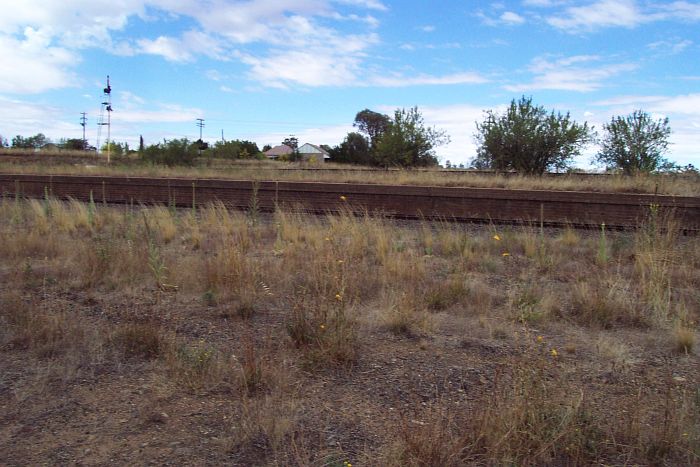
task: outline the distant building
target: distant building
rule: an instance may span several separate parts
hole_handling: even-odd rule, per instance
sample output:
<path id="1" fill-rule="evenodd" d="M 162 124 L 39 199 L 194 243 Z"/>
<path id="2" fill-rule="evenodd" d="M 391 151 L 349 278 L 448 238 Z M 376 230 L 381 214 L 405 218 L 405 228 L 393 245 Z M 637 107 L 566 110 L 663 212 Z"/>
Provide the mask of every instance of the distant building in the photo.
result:
<path id="1" fill-rule="evenodd" d="M 309 143 L 307 143 L 298 148 L 298 152 L 301 156 L 302 160 L 307 161 L 312 161 L 323 162 L 331 158 L 327 151 L 320 147 Z"/>
<path id="2" fill-rule="evenodd" d="M 274 147 L 264 152 L 265 156 L 270 159 L 274 160 L 279 158 L 280 156 L 284 156 L 292 154 L 294 152 L 293 148 L 283 144 Z"/>
<path id="3" fill-rule="evenodd" d="M 35 149 L 35 151 L 48 152 L 56 152 L 60 151 L 60 147 L 56 144 L 52 143 L 47 143 L 40 147 L 42 148 Z"/>

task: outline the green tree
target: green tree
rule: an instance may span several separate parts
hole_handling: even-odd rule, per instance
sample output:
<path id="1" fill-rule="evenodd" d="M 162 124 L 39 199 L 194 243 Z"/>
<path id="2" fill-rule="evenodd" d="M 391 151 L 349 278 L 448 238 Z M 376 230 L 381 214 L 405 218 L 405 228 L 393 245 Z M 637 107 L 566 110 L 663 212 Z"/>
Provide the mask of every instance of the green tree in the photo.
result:
<path id="1" fill-rule="evenodd" d="M 366 109 L 364 109 L 356 114 L 353 126 L 357 127 L 360 132 L 366 134 L 369 140 L 369 145 L 372 150 L 374 149 L 378 141 L 391 125 L 391 119 L 386 115 Z"/>
<path id="2" fill-rule="evenodd" d="M 553 111 L 549 114 L 543 107 L 533 105 L 532 98 L 522 97 L 519 101 L 513 100 L 504 114 L 500 115 L 491 110 L 487 111 L 485 121 L 476 124 L 477 132 L 475 136 L 478 145 L 477 156 L 472 165 L 478 169 L 513 170 L 528 174 L 542 174 L 547 171 L 564 169 L 570 166 L 573 157 L 579 155 L 583 147 L 593 139 L 593 130 L 585 123 L 581 125 L 571 120 L 569 113 L 565 115 Z"/>
<path id="3" fill-rule="evenodd" d="M 595 158 L 597 162 L 604 165 L 609 169 L 621 169 L 624 173 L 629 174 L 640 172 L 648 172 L 672 167 L 675 165 L 662 157 L 668 148 L 671 131 L 668 118 L 653 120 L 649 114 L 641 110 L 637 110 L 625 117 L 619 116 L 612 117 L 611 121 L 603 126 L 605 133 L 601 141 L 601 150 Z"/>
<path id="4" fill-rule="evenodd" d="M 58 144 L 61 149 L 72 150 L 87 150 L 87 145 L 85 141 L 79 138 L 70 138 L 68 139 L 62 139 Z"/>
<path id="5" fill-rule="evenodd" d="M 371 164 L 371 155 L 369 142 L 367 138 L 361 134 L 356 132 L 347 133 L 345 140 L 339 145 L 329 150 L 330 159 L 332 162 L 356 164 L 367 165 Z"/>
<path id="6" fill-rule="evenodd" d="M 216 142 L 213 147 L 213 153 L 214 157 L 230 159 L 244 159 L 257 156 L 260 151 L 256 143 L 245 140 L 233 140 L 224 142 L 220 141 Z"/>
<path id="7" fill-rule="evenodd" d="M 38 149 L 49 143 L 50 141 L 44 134 L 40 133 L 26 138 L 19 135 L 15 136 L 12 140 L 12 148 L 29 149 Z"/>
<path id="8" fill-rule="evenodd" d="M 154 164 L 161 164 L 170 166 L 179 165 L 192 165 L 197 155 L 197 144 L 189 141 L 186 137 L 181 139 L 166 140 L 162 143 L 147 146 L 143 152 L 143 159 Z"/>
<path id="9" fill-rule="evenodd" d="M 298 139 L 294 135 L 290 135 L 289 137 L 284 139 L 281 144 L 287 145 L 295 151 L 298 149 Z"/>
<path id="10" fill-rule="evenodd" d="M 101 148 L 102 153 L 106 154 L 109 148 L 110 156 L 115 156 L 119 157 L 127 154 L 129 150 L 128 143 L 121 143 L 110 141 L 109 144 L 105 143 Z"/>
<path id="11" fill-rule="evenodd" d="M 438 164 L 438 160 L 434 152 L 434 147 L 449 143 L 449 138 L 444 131 L 425 126 L 423 118 L 417 107 L 409 109 L 397 109 L 394 113 L 394 118 L 376 143 L 372 160 L 373 164 L 385 167 L 393 166 L 406 167 L 421 167 L 434 166 Z"/>

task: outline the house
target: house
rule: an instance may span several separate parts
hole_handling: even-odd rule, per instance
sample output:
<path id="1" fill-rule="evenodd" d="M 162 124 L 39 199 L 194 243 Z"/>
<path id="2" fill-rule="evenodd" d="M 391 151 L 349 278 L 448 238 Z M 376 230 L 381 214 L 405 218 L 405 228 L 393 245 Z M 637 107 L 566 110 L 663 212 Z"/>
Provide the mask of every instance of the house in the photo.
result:
<path id="1" fill-rule="evenodd" d="M 301 156 L 302 160 L 306 161 L 310 161 L 323 162 L 331 158 L 327 151 L 320 147 L 309 143 L 307 143 L 298 148 L 298 152 Z"/>
<path id="2" fill-rule="evenodd" d="M 52 143 L 47 143 L 40 147 L 42 148 L 35 149 L 35 153 L 36 151 L 47 152 L 56 152 L 60 151 L 60 147 L 56 144 Z"/>
<path id="3" fill-rule="evenodd" d="M 294 152 L 293 148 L 283 144 L 274 147 L 264 152 L 265 156 L 270 159 L 275 160 L 282 156 L 286 156 L 290 155 Z"/>

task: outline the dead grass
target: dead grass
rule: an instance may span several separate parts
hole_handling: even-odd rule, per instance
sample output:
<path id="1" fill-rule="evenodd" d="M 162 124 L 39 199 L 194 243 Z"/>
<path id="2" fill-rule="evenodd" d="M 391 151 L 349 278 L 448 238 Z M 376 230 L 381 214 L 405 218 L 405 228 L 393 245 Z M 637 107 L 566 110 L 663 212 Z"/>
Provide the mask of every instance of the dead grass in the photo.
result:
<path id="1" fill-rule="evenodd" d="M 214 464 L 325 464 L 442 465 L 487 464 L 511 465 L 690 464 L 700 462 L 697 380 L 700 371 L 695 349 L 699 315 L 696 268 L 700 263 L 698 238 L 678 236 L 673 220 L 652 216 L 638 233 L 606 233 L 606 259 L 600 262 L 600 235 L 566 230 L 476 228 L 444 223 L 401 224 L 370 216 L 311 217 L 299 212 L 280 212 L 255 218 L 214 205 L 180 212 L 163 207 L 107 207 L 90 203 L 3 199 L 0 207 L 0 321 L 0 417 L 13 431 L 0 442 L 0 453 L 11 462 L 63 458 L 36 446 L 58 446 L 56 439 L 30 443 L 23 433 L 42 416 L 50 432 L 62 426 L 60 446 L 70 446 L 79 436 L 64 423 L 114 401 L 115 418 L 129 420 L 136 404 L 139 424 L 117 431 L 104 416 L 78 420 L 98 435 L 90 450 L 119 432 L 129 448 L 111 445 L 130 464 L 146 438 L 198 443 L 199 455 L 164 447 L 146 457 L 184 463 L 193 459 Z M 66 408 L 79 399 L 90 411 L 62 414 L 52 404 Z M 65 458 L 89 461 L 83 446 Z M 167 394 L 150 406 L 141 394 Z M 182 426 L 198 430 L 197 437 L 186 438 Z M 103 388 L 85 399 L 85 391 L 92 386 Z"/>
<path id="2" fill-rule="evenodd" d="M 465 173 L 427 169 L 394 171 L 376 170 L 339 164 L 325 164 L 320 167 L 269 161 L 245 161 L 203 160 L 195 167 L 167 167 L 144 164 L 136 160 L 121 160 L 109 166 L 98 158 L 77 154 L 67 161 L 63 155 L 42 154 L 40 162 L 30 156 L 26 162 L 3 160 L 0 156 L 0 172 L 11 173 L 68 174 L 83 175 L 119 175 L 138 176 L 220 178 L 260 180 L 303 181 L 413 185 L 456 186 L 466 187 L 522 189 L 668 194 L 682 196 L 699 196 L 700 192 L 697 176 L 659 175 L 640 175 L 632 177 L 620 175 L 602 176 L 589 176 L 576 174 L 542 177 L 513 176 L 473 173 Z M 304 170 L 319 168 L 326 170 Z"/>

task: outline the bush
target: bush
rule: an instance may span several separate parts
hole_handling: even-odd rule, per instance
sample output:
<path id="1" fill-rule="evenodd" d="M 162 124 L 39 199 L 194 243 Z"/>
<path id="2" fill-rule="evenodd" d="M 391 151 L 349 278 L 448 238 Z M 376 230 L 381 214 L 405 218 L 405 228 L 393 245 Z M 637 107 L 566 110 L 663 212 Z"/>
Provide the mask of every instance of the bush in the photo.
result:
<path id="1" fill-rule="evenodd" d="M 183 138 L 181 139 L 176 139 L 153 145 L 150 145 L 144 149 L 142 157 L 146 161 L 156 164 L 161 164 L 170 166 L 179 165 L 193 165 L 197 153 L 196 149 L 188 139 Z"/>

